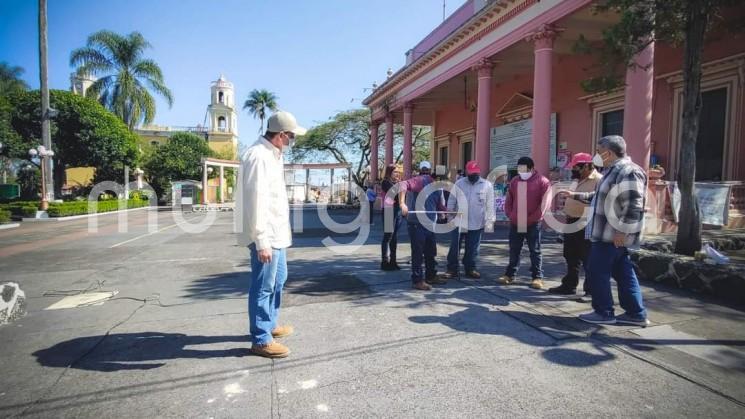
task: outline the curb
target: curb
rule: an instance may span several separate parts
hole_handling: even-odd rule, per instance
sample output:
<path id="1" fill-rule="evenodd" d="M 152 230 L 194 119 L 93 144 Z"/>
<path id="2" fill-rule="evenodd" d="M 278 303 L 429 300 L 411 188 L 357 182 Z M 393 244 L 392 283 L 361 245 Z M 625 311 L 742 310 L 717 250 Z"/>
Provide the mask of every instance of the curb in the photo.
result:
<path id="1" fill-rule="evenodd" d="M 11 223 L 7 224 L 0 224 L 0 230 L 10 229 L 20 227 L 20 223 Z"/>
<path id="2" fill-rule="evenodd" d="M 106 215 L 118 214 L 126 212 L 130 212 L 154 208 L 152 209 L 157 211 L 158 207 L 142 207 L 138 208 L 130 209 L 118 211 L 111 211 L 99 213 L 78 215 L 74 216 L 60 217 L 36 218 L 22 218 L 21 221 L 24 222 L 58 222 L 69 221 Z"/>

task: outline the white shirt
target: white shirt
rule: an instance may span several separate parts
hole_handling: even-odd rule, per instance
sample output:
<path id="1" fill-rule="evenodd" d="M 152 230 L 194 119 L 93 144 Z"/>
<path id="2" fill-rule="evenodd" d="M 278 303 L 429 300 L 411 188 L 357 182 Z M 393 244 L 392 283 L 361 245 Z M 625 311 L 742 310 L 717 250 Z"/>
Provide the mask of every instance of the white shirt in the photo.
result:
<path id="1" fill-rule="evenodd" d="M 281 151 L 261 136 L 255 143 L 244 152 L 240 159 L 241 163 L 238 175 L 238 180 L 234 231 L 238 234 L 238 245 L 247 246 L 255 242 L 257 250 L 273 248 L 280 249 L 289 247 L 292 241 L 289 214 L 289 207 L 284 175 L 284 163 Z"/>
<path id="2" fill-rule="evenodd" d="M 461 215 L 456 215 L 456 224 L 462 231 L 469 230 L 479 230 L 485 228 L 488 222 L 492 224 L 496 221 L 494 194 L 492 183 L 482 178 L 472 185 L 466 176 L 457 180 L 453 189 L 452 189 L 447 203 L 448 211 L 460 211 Z M 463 193 L 465 201 L 458 202 L 457 197 L 457 187 Z M 467 204 L 467 208 L 464 208 L 464 204 Z"/>

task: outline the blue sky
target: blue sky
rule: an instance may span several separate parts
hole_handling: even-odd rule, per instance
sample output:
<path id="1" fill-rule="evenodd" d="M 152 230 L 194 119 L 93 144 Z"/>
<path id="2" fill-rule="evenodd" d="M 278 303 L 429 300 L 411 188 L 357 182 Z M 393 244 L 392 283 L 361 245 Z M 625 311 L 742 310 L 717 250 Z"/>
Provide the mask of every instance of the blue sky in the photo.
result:
<path id="1" fill-rule="evenodd" d="M 146 54 L 161 65 L 167 85 L 172 89 L 176 101 L 170 110 L 162 100 L 157 101 L 158 110 L 155 123 L 162 125 L 195 125 L 203 122 L 209 98 L 209 84 L 222 73 L 235 84 L 237 106 L 241 107 L 249 91 L 255 88 L 265 88 L 277 94 L 281 108 L 293 112 L 301 124 L 309 127 L 326 120 L 338 111 L 360 106 L 360 100 L 369 93 L 362 89 L 382 82 L 389 67 L 395 70 L 404 65 L 404 54 L 442 21 L 442 0 L 286 0 L 282 1 L 234 0 L 48 0 L 49 42 L 49 78 L 51 88 L 69 89 L 69 55 L 71 50 L 84 45 L 88 35 L 100 29 L 107 29 L 123 34 L 139 30 L 153 46 Z M 24 78 L 34 88 L 38 88 L 38 65 L 37 0 L 0 0 L 0 60 L 25 68 Z M 257 135 L 259 123 L 239 108 L 239 127 L 241 142 L 250 144 Z M 463 2 L 448 0 L 445 8 L 448 15 Z"/>

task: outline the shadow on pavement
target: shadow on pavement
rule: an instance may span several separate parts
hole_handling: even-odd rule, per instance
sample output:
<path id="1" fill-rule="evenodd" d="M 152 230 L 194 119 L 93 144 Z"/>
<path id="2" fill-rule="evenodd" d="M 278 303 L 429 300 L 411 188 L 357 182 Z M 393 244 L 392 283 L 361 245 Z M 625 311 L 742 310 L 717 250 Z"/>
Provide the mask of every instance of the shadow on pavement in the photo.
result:
<path id="1" fill-rule="evenodd" d="M 175 359 L 199 359 L 249 356 L 248 345 L 249 340 L 247 335 L 225 336 L 193 336 L 177 333 L 141 332 L 82 337 L 58 343 L 51 347 L 33 353 L 40 365 L 61 368 L 70 368 L 108 372 L 127 370 L 147 370 L 161 367 L 166 364 L 164 361 Z M 221 344 L 240 343 L 241 347 L 225 349 L 189 349 L 188 347 L 198 345 Z M 81 348 L 91 348 L 85 353 L 81 353 Z"/>

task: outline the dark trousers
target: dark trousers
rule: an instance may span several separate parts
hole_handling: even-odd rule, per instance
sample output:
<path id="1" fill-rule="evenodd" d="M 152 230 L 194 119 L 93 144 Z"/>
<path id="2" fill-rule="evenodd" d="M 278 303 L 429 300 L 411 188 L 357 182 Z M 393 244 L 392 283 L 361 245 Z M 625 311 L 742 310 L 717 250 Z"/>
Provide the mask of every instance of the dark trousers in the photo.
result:
<path id="1" fill-rule="evenodd" d="M 588 278 L 591 282 L 592 296 L 592 305 L 595 312 L 606 317 L 614 316 L 613 298 L 611 290 L 611 277 L 615 280 L 617 286 L 619 303 L 626 313 L 636 318 L 646 318 L 647 314 L 643 302 L 640 286 L 629 255 L 628 249 L 624 247 L 616 248 L 613 243 L 592 242 L 587 271 L 589 273 Z"/>
<path id="2" fill-rule="evenodd" d="M 390 232 L 384 232 L 381 248 L 381 256 L 383 261 L 387 261 L 396 262 L 397 245 L 397 241 L 399 229 L 403 226 L 404 220 L 399 211 L 393 215 L 393 225 L 394 231 L 389 233 Z M 385 212 L 384 210 L 382 219 L 384 228 L 385 228 Z"/>
<path id="3" fill-rule="evenodd" d="M 510 255 L 509 260 L 505 275 L 511 277 L 515 276 L 520 265 L 520 260 L 523 243 L 527 242 L 528 247 L 530 254 L 532 278 L 543 278 L 541 243 L 541 235 L 542 235 L 540 223 L 528 226 L 526 232 L 518 232 L 517 226 L 511 224 L 509 235 L 509 251 Z"/>
<path id="4" fill-rule="evenodd" d="M 466 274 L 475 270 L 480 248 L 480 243 L 483 229 L 475 230 L 471 230 L 461 233 L 457 227 L 451 233 L 451 241 L 447 259 L 448 263 L 447 270 L 450 272 L 458 272 L 458 259 L 461 247 L 465 247 L 464 255 L 462 260 Z"/>
<path id="5" fill-rule="evenodd" d="M 436 272 L 435 253 L 436 255 L 436 240 L 434 232 L 428 230 L 419 223 L 411 222 L 408 225 L 408 231 L 411 244 L 411 278 L 413 283 L 417 283 L 422 281 L 426 278 L 431 278 L 435 276 Z M 422 265 L 424 263 L 425 267 L 426 277 L 422 271 Z"/>
<path id="6" fill-rule="evenodd" d="M 567 273 L 562 279 L 562 286 L 571 289 L 576 289 L 579 283 L 580 265 L 585 269 L 585 280 L 583 286 L 584 293 L 590 293 L 590 282 L 587 275 L 587 259 L 589 255 L 591 245 L 590 241 L 585 239 L 585 228 L 577 232 L 564 234 L 563 253 L 566 263 L 567 269 Z M 577 219 L 567 219 L 568 224 L 574 223 Z"/>

